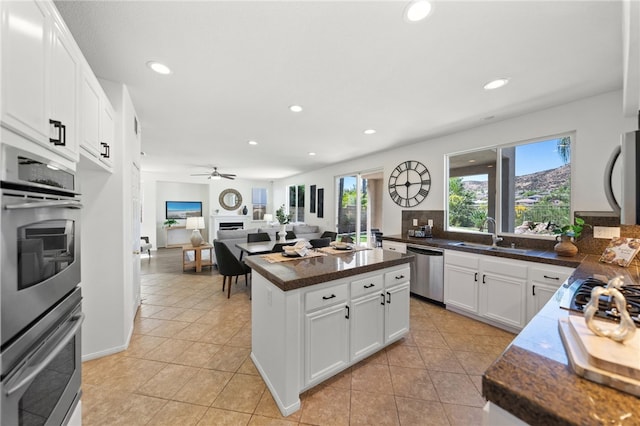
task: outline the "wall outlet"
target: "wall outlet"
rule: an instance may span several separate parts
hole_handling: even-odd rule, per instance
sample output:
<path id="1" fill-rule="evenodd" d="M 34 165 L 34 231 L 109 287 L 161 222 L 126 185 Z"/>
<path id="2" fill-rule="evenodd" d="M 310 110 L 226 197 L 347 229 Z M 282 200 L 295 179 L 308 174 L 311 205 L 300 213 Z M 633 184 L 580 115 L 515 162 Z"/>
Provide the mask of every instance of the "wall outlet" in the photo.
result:
<path id="1" fill-rule="evenodd" d="M 620 237 L 620 227 L 615 227 L 593 226 L 593 232 L 594 238 L 606 239 L 610 239 L 616 237 Z"/>
<path id="2" fill-rule="evenodd" d="M 418 219 L 413 219 L 413 226 L 418 226 Z"/>
<path id="3" fill-rule="evenodd" d="M 433 227 L 433 221 L 432 219 L 428 219 L 428 226 Z"/>

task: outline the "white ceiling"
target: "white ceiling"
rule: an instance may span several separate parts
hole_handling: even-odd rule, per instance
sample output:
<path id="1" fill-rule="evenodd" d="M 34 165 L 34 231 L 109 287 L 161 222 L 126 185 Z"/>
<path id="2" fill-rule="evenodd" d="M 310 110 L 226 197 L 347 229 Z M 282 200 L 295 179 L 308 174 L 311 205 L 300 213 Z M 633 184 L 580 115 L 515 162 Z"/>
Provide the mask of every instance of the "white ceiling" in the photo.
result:
<path id="1" fill-rule="evenodd" d="M 352 158 L 475 126 L 498 120 L 622 87 L 622 8 L 619 1 L 475 1 L 436 1 L 433 14 L 424 22 L 408 23 L 402 19 L 407 1 L 121 1 L 55 1 L 57 6 L 97 77 L 127 84 L 141 122 L 143 138 L 143 170 L 190 174 L 206 172 L 211 165 L 245 179 L 278 179 Z M 162 61 L 174 71 L 169 77 L 155 74 L 144 65 L 151 60 Z M 509 77 L 510 83 L 500 90 L 484 91 L 483 84 L 498 77 Z M 290 104 L 301 104 L 305 111 L 295 114 L 287 109 Z M 374 136 L 362 134 L 368 127 L 378 130 Z M 248 145 L 249 140 L 259 141 L 257 146 Z"/>

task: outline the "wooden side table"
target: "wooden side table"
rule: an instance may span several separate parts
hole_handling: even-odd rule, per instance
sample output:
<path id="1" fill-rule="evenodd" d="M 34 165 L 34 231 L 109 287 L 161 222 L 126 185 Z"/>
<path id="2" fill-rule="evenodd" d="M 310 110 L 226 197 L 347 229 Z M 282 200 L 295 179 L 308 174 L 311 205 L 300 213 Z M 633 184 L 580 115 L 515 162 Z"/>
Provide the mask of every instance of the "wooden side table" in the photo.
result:
<path id="1" fill-rule="evenodd" d="M 213 252 L 213 245 L 208 243 L 204 243 L 199 246 L 194 247 L 190 244 L 182 246 L 183 268 L 183 272 L 187 269 L 194 268 L 196 272 L 202 272 L 202 267 L 213 266 L 212 256 Z M 209 259 L 203 261 L 202 257 L 202 253 L 205 249 L 209 251 Z M 187 260 L 187 252 L 192 251 L 194 252 L 194 261 Z"/>

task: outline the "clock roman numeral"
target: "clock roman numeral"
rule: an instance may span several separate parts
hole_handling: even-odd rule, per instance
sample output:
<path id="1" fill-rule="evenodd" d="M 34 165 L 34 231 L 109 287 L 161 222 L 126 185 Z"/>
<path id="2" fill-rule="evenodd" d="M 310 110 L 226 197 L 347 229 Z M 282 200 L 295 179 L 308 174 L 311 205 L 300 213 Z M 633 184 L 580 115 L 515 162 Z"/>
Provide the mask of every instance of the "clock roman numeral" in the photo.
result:
<path id="1" fill-rule="evenodd" d="M 417 193 L 423 197 L 426 197 L 427 196 L 429 191 L 423 188 L 421 188 L 419 192 Z"/>

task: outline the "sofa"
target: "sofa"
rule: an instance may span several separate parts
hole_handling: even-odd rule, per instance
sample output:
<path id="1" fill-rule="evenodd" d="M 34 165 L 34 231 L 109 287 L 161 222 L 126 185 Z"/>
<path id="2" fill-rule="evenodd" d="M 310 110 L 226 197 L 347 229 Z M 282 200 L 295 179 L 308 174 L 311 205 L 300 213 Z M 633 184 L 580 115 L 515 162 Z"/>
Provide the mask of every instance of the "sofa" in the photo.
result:
<path id="1" fill-rule="evenodd" d="M 235 245 L 238 243 L 247 243 L 247 234 L 251 233 L 264 232 L 268 233 L 272 241 L 277 241 L 279 238 L 277 234 L 281 229 L 281 225 L 268 225 L 263 227 L 247 229 L 229 230 L 218 230 L 216 240 L 226 244 L 236 257 L 239 257 L 241 252 Z M 322 233 L 318 226 L 307 225 L 303 224 L 287 224 L 285 230 L 294 232 L 297 238 L 302 238 L 308 240 L 320 237 Z M 215 254 L 214 256 L 214 265 L 215 263 Z"/>

